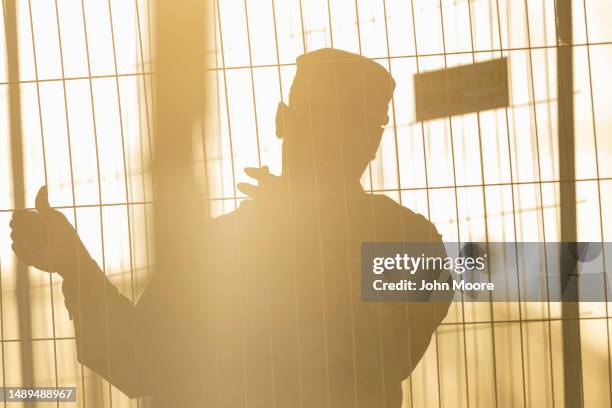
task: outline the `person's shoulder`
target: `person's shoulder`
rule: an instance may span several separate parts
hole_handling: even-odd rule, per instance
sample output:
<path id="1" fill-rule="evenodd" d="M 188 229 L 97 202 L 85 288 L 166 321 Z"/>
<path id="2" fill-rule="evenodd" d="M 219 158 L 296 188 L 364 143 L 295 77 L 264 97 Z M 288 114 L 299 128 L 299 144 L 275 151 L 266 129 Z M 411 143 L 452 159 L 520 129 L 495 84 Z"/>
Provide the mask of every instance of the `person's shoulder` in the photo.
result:
<path id="1" fill-rule="evenodd" d="M 257 227 L 257 224 L 261 222 L 263 207 L 257 200 L 251 199 L 247 199 L 239 202 L 234 210 L 209 219 L 207 225 L 210 231 L 220 234 L 245 233 L 249 230 Z"/>
<path id="2" fill-rule="evenodd" d="M 210 218 L 207 223 L 208 227 L 212 230 L 225 229 L 237 223 L 240 223 L 240 219 L 244 217 L 246 205 L 245 207 L 242 203 L 238 203 L 235 209 L 231 211 Z"/>
<path id="3" fill-rule="evenodd" d="M 416 212 L 400 204 L 388 196 L 381 194 L 371 194 L 371 199 L 375 202 L 374 206 L 377 210 L 380 217 L 385 218 L 394 223 L 397 221 L 403 230 L 404 241 L 419 242 L 424 242 L 441 241 L 442 237 L 435 225 L 422 214 Z"/>

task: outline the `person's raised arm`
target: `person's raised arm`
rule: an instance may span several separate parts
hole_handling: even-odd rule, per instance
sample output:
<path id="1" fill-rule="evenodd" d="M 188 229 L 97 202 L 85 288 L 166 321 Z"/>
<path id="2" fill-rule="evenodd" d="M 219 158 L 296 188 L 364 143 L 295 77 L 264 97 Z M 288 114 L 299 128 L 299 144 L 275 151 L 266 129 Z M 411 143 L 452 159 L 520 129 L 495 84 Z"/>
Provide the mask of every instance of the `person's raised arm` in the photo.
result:
<path id="1" fill-rule="evenodd" d="M 36 200 L 35 211 L 25 210 L 18 210 L 14 212 L 10 225 L 13 250 L 21 262 L 46 272 L 60 274 L 63 278 L 63 290 L 66 306 L 74 324 L 77 346 L 77 354 L 79 361 L 104 377 L 130 397 L 134 397 L 148 394 L 147 377 L 141 375 L 146 369 L 143 362 L 148 359 L 143 354 L 147 347 L 140 347 L 145 339 L 139 327 L 139 308 L 118 292 L 91 257 L 74 228 L 62 213 L 50 207 L 48 201 L 47 190 L 44 186 L 39 190 Z"/>

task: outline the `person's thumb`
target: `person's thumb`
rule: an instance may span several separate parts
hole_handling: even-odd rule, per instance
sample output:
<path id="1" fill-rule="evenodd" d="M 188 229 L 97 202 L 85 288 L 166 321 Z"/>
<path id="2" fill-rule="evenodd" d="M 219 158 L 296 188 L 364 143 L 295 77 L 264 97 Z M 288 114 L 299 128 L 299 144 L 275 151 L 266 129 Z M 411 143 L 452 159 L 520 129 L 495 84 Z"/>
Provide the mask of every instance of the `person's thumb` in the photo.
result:
<path id="1" fill-rule="evenodd" d="M 47 186 L 42 186 L 39 190 L 36 197 L 35 202 L 35 207 L 38 212 L 43 216 L 47 216 L 51 214 L 52 210 L 48 201 L 48 193 Z"/>

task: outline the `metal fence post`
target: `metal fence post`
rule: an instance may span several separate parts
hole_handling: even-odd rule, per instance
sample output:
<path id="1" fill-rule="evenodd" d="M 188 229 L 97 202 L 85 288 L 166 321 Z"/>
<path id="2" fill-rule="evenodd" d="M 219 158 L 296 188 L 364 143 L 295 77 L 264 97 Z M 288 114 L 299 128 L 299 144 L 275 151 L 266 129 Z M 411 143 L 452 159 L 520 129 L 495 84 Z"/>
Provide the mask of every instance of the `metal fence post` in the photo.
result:
<path id="1" fill-rule="evenodd" d="M 575 166 L 574 109 L 573 80 L 573 66 L 572 5 L 570 1 L 556 1 L 557 37 L 557 70 L 558 116 L 559 167 L 560 189 L 560 219 L 561 241 L 565 243 L 577 242 Z M 583 398 L 580 323 L 579 318 L 578 287 L 571 282 L 576 272 L 577 260 L 570 256 L 561 255 L 560 261 L 562 285 L 565 289 L 562 306 L 562 331 L 564 374 L 564 398 L 566 407 L 583 407 Z"/>
<path id="2" fill-rule="evenodd" d="M 15 209 L 25 209 L 25 197 L 22 138 L 20 82 L 19 61 L 19 53 L 16 0 L 6 0 L 4 4 L 5 8 L 5 31 L 7 51 L 9 90 L 9 111 L 12 182 Z M 19 330 L 21 370 L 21 381 L 23 386 L 34 386 L 34 362 L 32 356 L 32 346 L 31 313 L 28 268 L 23 264 L 16 260 L 17 303 L 19 322 Z"/>

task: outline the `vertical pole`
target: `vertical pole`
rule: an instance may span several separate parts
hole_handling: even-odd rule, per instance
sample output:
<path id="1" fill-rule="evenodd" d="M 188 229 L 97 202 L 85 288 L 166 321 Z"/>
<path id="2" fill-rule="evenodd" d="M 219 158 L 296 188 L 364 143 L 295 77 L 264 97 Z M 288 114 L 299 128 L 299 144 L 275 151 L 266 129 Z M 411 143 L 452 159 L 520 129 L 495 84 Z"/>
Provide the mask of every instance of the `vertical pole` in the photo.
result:
<path id="1" fill-rule="evenodd" d="M 194 216 L 201 215 L 199 206 L 202 202 L 194 172 L 194 130 L 200 123 L 204 110 L 205 28 L 205 2 L 201 0 L 188 0 L 177 3 L 173 0 L 156 0 L 156 60 L 154 81 L 156 93 L 154 110 L 156 131 L 154 139 L 153 175 L 155 193 L 156 263 L 164 273 L 166 265 L 176 269 L 176 254 L 181 253 L 189 234 L 194 233 Z M 191 265 L 186 260 L 180 264 Z"/>
<path id="2" fill-rule="evenodd" d="M 574 117 L 573 74 L 572 1 L 556 1 L 557 23 L 557 70 L 558 116 L 559 171 L 560 181 L 560 218 L 561 240 L 566 248 L 577 240 L 576 205 Z M 566 407 L 583 407 L 582 382 L 581 346 L 578 294 L 578 289 L 574 279 L 578 262 L 574 257 L 566 255 L 566 250 L 562 252 L 560 261 L 562 286 L 564 290 L 562 308 L 562 328 L 564 375 L 564 398 Z"/>
<path id="3" fill-rule="evenodd" d="M 201 268 L 200 255 L 203 243 L 201 222 L 206 215 L 204 204 L 204 196 L 194 174 L 194 130 L 202 129 L 205 95 L 204 85 L 206 48 L 206 0 L 156 0 L 155 55 L 155 71 L 154 82 L 156 95 L 154 99 L 155 125 L 153 164 L 153 178 L 155 197 L 154 221 L 155 237 L 155 258 L 156 270 L 165 286 L 166 295 L 171 299 L 161 313 L 168 313 L 170 318 L 190 313 L 181 302 L 172 301 L 188 295 L 176 292 L 186 290 L 186 285 L 176 284 L 193 271 Z M 198 395 L 197 375 L 187 376 L 181 374 L 181 362 L 189 356 L 187 351 L 194 339 L 178 339 L 188 323 L 178 318 L 175 326 L 161 329 L 160 335 L 168 338 L 162 344 L 174 345 L 181 344 L 189 347 L 179 351 L 176 361 L 167 362 L 169 368 L 177 372 L 184 392 L 178 391 L 169 395 L 158 395 L 156 406 L 202 406 Z"/>
<path id="4" fill-rule="evenodd" d="M 19 54 L 16 2 L 15 0 L 5 0 L 5 31 L 7 51 L 9 90 L 9 110 L 10 132 L 11 163 L 14 204 L 15 209 L 25 209 L 24 169 L 23 164 L 20 87 Z M 16 261 L 17 304 L 19 321 L 20 353 L 23 386 L 34 386 L 32 348 L 31 315 L 30 306 L 28 267 Z"/>

